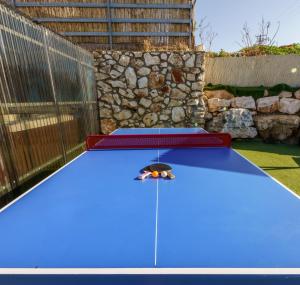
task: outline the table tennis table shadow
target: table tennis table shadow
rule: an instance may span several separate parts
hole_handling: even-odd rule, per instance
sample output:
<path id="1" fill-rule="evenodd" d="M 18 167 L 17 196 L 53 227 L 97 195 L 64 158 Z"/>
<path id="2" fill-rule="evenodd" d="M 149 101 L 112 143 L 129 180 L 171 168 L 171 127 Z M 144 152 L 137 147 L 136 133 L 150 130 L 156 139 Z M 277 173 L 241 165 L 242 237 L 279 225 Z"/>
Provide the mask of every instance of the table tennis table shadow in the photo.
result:
<path id="1" fill-rule="evenodd" d="M 219 144 L 225 137 L 221 134 L 209 135 L 201 128 L 179 129 L 119 129 L 109 136 L 94 136 L 91 148 L 87 143 L 88 150 L 1 210 L 0 215 L 0 285 L 71 284 L 126 284 L 130 285 L 153 284 L 183 284 L 187 285 L 218 284 L 300 284 L 300 204 L 299 197 L 228 146 Z M 142 181 L 136 178 L 144 167 L 157 162 L 168 164 L 173 168 L 176 179 L 148 178 Z M 214 138 L 217 144 L 207 146 Z"/>

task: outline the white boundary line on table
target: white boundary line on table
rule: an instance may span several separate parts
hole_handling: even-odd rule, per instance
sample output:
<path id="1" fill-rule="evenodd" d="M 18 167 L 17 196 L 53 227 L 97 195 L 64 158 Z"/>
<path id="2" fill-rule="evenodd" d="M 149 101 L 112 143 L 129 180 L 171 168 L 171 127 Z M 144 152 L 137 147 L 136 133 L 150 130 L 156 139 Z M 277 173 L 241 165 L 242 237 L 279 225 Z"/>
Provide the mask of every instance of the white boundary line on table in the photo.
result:
<path id="1" fill-rule="evenodd" d="M 245 160 L 257 169 L 263 173 L 268 177 L 270 178 L 275 182 L 281 186 L 287 191 L 289 192 L 294 196 L 299 199 L 300 199 L 300 196 L 299 196 L 294 192 L 282 183 L 268 173 L 258 166 L 253 162 L 251 161 L 243 155 L 237 151 L 235 150 L 231 147 L 232 151 L 234 152 Z M 207 133 L 209 133 L 206 130 L 202 129 L 204 131 Z"/>
<path id="2" fill-rule="evenodd" d="M 241 154 L 237 151 L 233 149 L 232 149 L 235 153 L 242 157 L 242 158 L 248 162 L 253 166 L 259 170 L 263 173 L 268 177 L 270 178 L 275 182 L 281 186 L 287 191 L 289 192 L 294 196 L 299 199 L 300 199 L 300 196 L 299 196 L 294 192 L 282 183 L 268 173 L 251 161 L 243 155 Z"/>
<path id="3" fill-rule="evenodd" d="M 3 275 L 300 275 L 300 268 L 0 268 L 0 276 Z"/>
<path id="4" fill-rule="evenodd" d="M 300 275 L 300 268 L 0 268 L 0 275 L 5 275 L 9 274 L 18 275 L 94 275 L 144 275 L 148 274 L 155 275 L 235 275 Z M 49 179 L 63 169 L 86 153 L 85 151 L 60 168 L 24 193 L 1 209 L 0 210 L 0 214 L 2 212 Z M 255 164 L 247 158 L 235 150 L 231 149 L 237 154 L 274 181 L 280 185 L 294 196 L 300 200 L 300 197 L 290 189 Z M 158 180 L 157 183 L 157 192 L 156 215 L 155 251 L 155 267 L 156 265 L 157 251 L 158 207 Z M 158 160 L 159 158 L 159 149 L 158 151 Z"/>
<path id="5" fill-rule="evenodd" d="M 158 242 L 158 223 L 159 205 L 159 179 L 156 179 L 156 204 L 155 221 L 155 240 L 154 251 L 155 249 L 154 258 L 154 264 L 155 268 L 157 266 L 157 262 Z M 160 152 L 158 147 L 157 152 L 157 163 L 160 163 Z M 160 135 L 160 127 L 158 130 L 158 131 Z"/>
<path id="6" fill-rule="evenodd" d="M 0 213 L 1 213 L 7 209 L 9 207 L 18 201 L 26 195 L 28 194 L 42 184 L 55 175 L 70 164 L 86 153 L 88 151 L 85 151 L 79 155 L 60 168 L 58 169 L 53 173 L 47 177 L 31 188 L 18 197 L 2 208 L 0 209 Z"/>

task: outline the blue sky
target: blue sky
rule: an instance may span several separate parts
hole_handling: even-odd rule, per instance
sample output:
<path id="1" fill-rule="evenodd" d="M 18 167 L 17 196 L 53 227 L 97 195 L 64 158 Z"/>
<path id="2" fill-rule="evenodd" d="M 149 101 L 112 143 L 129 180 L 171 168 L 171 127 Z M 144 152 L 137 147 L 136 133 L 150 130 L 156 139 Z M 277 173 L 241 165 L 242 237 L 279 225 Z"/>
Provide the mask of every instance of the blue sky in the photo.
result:
<path id="1" fill-rule="evenodd" d="M 236 42 L 241 40 L 240 32 L 244 23 L 247 22 L 251 30 L 255 34 L 258 30 L 258 24 L 262 17 L 273 23 L 273 28 L 275 28 L 279 20 L 281 25 L 277 38 L 277 43 L 280 45 L 291 44 L 289 43 L 300 42 L 300 0 L 253 0 L 249 1 L 241 0 L 197 0 L 195 14 L 197 23 L 201 17 L 207 17 L 207 21 L 211 23 L 213 29 L 218 35 L 213 44 L 212 50 L 218 51 L 222 48 L 228 51 L 235 51 L 240 49 L 239 45 Z M 196 42 L 199 43 L 199 38 L 196 30 Z"/>

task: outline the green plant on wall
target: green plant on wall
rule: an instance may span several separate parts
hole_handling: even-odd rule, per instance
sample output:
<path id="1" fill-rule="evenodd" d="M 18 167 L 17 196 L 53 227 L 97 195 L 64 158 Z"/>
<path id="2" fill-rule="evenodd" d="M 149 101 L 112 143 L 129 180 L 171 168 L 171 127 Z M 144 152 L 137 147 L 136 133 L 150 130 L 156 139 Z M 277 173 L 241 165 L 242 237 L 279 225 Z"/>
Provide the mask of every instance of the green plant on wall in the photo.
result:
<path id="1" fill-rule="evenodd" d="M 253 87 L 243 87 L 224 85 L 220 84 L 216 85 L 209 83 L 209 84 L 205 86 L 204 90 L 210 91 L 219 90 L 225 90 L 232 94 L 236 97 L 245 96 L 251 96 L 255 99 L 259 98 L 264 97 L 266 89 L 268 92 L 268 96 L 275 96 L 284 91 L 292 92 L 296 92 L 299 88 L 292 87 L 288 85 L 284 84 L 279 84 L 272 87 L 259 86 Z"/>
<path id="2" fill-rule="evenodd" d="M 232 52 L 232 53 L 224 51 L 222 48 L 220 52 L 213 52 L 207 53 L 207 56 L 212 57 L 224 57 L 249 56 L 270 55 L 287 55 L 291 54 L 300 55 L 300 43 L 296 43 L 290 45 L 277 47 L 279 46 L 257 46 L 257 45 L 250 47 L 241 49 L 240 51 L 236 52 Z"/>

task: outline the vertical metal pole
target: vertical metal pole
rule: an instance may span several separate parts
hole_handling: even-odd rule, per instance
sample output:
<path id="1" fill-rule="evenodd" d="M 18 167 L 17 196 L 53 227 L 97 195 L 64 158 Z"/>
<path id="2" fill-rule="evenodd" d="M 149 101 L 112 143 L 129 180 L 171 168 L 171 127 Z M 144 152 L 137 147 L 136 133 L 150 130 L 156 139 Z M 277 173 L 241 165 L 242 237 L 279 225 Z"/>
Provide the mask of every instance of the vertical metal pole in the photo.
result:
<path id="1" fill-rule="evenodd" d="M 6 191 L 10 191 L 16 187 L 18 183 L 17 171 L 13 162 L 12 153 L 10 142 L 10 137 L 8 133 L 6 123 L 4 119 L 4 105 L 9 116 L 9 112 L 6 104 L 5 104 L 7 100 L 7 96 L 11 97 L 6 76 L 9 72 L 5 68 L 4 59 L 7 59 L 6 51 L 3 39 L 2 30 L 0 27 L 0 69 L 1 67 L 0 76 L 1 74 L 0 81 L 1 79 L 0 86 L 0 104 L 1 102 L 0 111 L 0 156 L 2 155 L 3 159 L 3 163 L 8 176 L 9 184 L 11 185 L 2 185 L 3 189 L 0 189 L 0 193 L 6 189 Z M 2 18 L 3 11 L 0 11 L 0 18 Z M 8 66 L 8 64 L 5 65 Z"/>
<path id="2" fill-rule="evenodd" d="M 193 48 L 192 44 L 193 38 L 194 34 L 193 36 L 194 20 L 194 7 L 195 1 L 193 0 L 191 0 L 190 15 L 190 24 L 189 41 L 189 47 L 192 48 Z"/>
<path id="3" fill-rule="evenodd" d="M 112 44 L 113 46 L 112 37 L 112 25 L 111 8 L 111 0 L 107 0 L 107 6 L 108 20 L 108 24 L 109 40 L 109 44 L 111 51 L 112 49 Z"/>
<path id="4" fill-rule="evenodd" d="M 60 134 L 61 143 L 62 151 L 64 162 L 65 163 L 67 162 L 67 158 L 64 140 L 63 135 L 63 131 L 62 127 L 61 116 L 58 104 L 57 99 L 54 81 L 49 53 L 48 43 L 47 34 L 48 33 L 45 29 L 43 32 L 44 40 L 44 45 L 46 54 L 46 58 L 48 66 L 51 84 L 52 94 L 53 94 L 53 98 L 56 108 L 58 121 Z"/>

